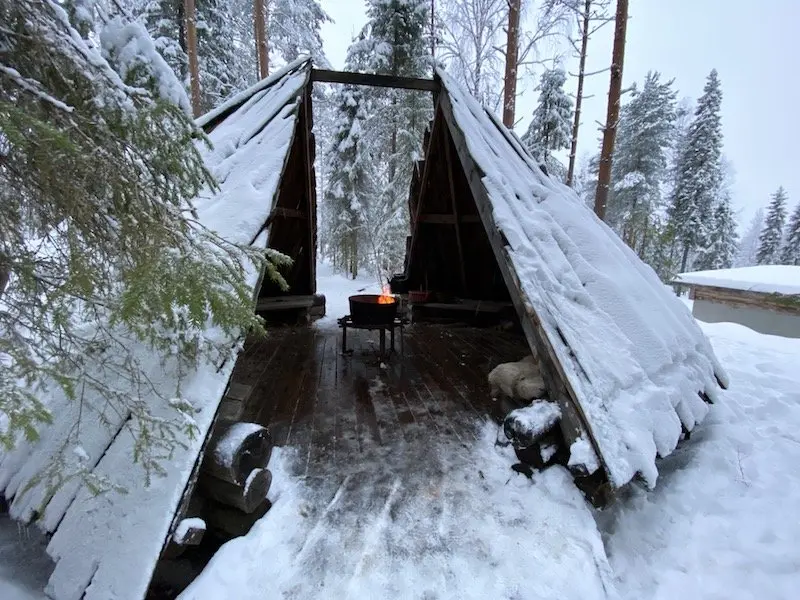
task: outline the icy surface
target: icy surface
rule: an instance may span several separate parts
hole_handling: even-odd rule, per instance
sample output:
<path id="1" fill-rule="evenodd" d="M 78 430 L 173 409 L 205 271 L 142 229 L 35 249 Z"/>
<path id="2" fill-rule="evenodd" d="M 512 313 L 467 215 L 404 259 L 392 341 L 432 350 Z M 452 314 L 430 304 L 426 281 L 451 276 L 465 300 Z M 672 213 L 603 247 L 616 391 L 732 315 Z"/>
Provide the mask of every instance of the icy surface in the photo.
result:
<path id="1" fill-rule="evenodd" d="M 656 455 L 666 456 L 674 449 L 681 434 L 681 424 L 691 431 L 709 410 L 697 393 L 702 390 L 713 399 L 718 391 L 714 373 L 724 382 L 727 378 L 704 335 L 680 300 L 666 290 L 654 272 L 581 202 L 573 190 L 544 175 L 515 138 L 447 75 L 439 70 L 453 108 L 455 127 L 463 133 L 470 153 L 483 175 L 481 181 L 492 202 L 492 221 L 507 240 L 506 252 L 520 282 L 526 309 L 535 313 L 566 374 L 613 484 L 620 487 L 640 472 L 651 486 L 657 481 Z"/>
<path id="2" fill-rule="evenodd" d="M 521 600 L 600 600 L 614 587 L 602 544 L 590 511 L 567 471 L 559 467 L 535 474 L 532 481 L 508 468 L 515 460 L 512 450 L 494 447 L 495 428 L 487 425 L 480 440 L 468 449 L 446 439 L 426 445 L 417 444 L 393 451 L 388 462 L 365 456 L 336 486 L 335 480 L 305 481 L 292 476 L 293 450 L 277 449 L 273 461 L 275 483 L 270 498 L 274 507 L 246 535 L 223 546 L 196 581 L 180 596 L 184 600 L 235 598 L 239 600 L 288 597 L 300 599 L 325 598 L 459 599 L 514 598 Z"/>
<path id="3" fill-rule="evenodd" d="M 748 291 L 794 295 L 800 294 L 800 266 L 780 265 L 763 265 L 757 266 L 683 273 L 676 277 L 676 282 L 709 286 Z"/>
<path id="4" fill-rule="evenodd" d="M 48 593 L 57 598 L 80 598 L 85 589 L 85 600 L 142 598 L 197 456 L 233 369 L 234 360 L 227 360 L 222 367 L 217 363 L 202 364 L 194 373 L 182 373 L 181 393 L 197 411 L 191 417 L 197 428 L 196 436 L 181 439 L 185 446 L 164 462 L 165 476 L 153 476 L 150 487 L 145 487 L 145 475 L 140 465 L 132 463 L 132 437 L 128 429 L 128 415 L 111 411 L 104 398 L 86 397 L 81 404 L 68 402 L 56 388 L 43 400 L 55 415 L 54 424 L 43 432 L 37 444 L 23 444 L 10 453 L 0 454 L 0 492 L 13 499 L 11 514 L 16 519 L 29 520 L 45 506 L 37 523 L 48 532 L 54 532 L 46 550 L 57 563 L 48 585 Z M 270 212 L 295 127 L 299 95 L 310 75 L 307 67 L 267 83 L 209 135 L 215 147 L 202 150 L 207 165 L 218 178 L 220 190 L 213 194 L 206 191 L 193 201 L 200 222 L 229 240 L 264 247 L 268 238 L 263 226 Z M 68 468 L 86 462 L 93 473 L 128 491 L 92 495 L 76 478 L 67 482 L 48 502 L 46 483 L 33 480 L 55 455 L 60 455 Z M 176 364 L 131 341 L 131 351 L 156 389 L 174 389 L 178 375 Z M 171 403 L 145 393 L 144 398 L 156 418 L 184 420 Z M 252 267 L 246 277 L 254 288 L 260 276 Z M 204 332 L 207 338 L 220 341 L 221 332 L 211 330 Z"/>

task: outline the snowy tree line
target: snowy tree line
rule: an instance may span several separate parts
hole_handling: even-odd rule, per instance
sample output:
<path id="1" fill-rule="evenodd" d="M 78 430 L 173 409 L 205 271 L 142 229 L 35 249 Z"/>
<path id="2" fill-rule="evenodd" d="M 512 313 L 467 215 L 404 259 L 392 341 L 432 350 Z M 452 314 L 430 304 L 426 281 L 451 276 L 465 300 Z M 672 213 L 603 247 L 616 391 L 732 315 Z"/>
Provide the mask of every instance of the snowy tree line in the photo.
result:
<path id="1" fill-rule="evenodd" d="M 335 267 L 354 278 L 363 270 L 384 281 L 393 273 L 402 270 L 406 239 L 409 230 L 408 197 L 414 162 L 420 159 L 423 132 L 432 116 L 431 94 L 406 90 L 371 88 L 346 85 L 334 90 L 331 99 L 332 109 L 329 139 L 323 142 L 328 172 L 323 189 L 320 241 L 322 255 L 332 261 Z M 345 70 L 411 77 L 430 77 L 432 73 L 430 11 L 429 0 L 367 0 L 368 22 L 352 42 L 347 53 Z"/>

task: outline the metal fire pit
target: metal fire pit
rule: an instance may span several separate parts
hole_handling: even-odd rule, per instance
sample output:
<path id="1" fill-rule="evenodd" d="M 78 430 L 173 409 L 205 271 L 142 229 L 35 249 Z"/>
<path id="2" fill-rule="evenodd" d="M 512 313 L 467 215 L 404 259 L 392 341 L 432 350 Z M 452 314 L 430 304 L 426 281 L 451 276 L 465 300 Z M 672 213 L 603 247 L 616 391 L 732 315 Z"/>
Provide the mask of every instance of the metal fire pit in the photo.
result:
<path id="1" fill-rule="evenodd" d="M 385 298 L 391 298 L 391 302 L 382 303 L 378 301 L 382 298 L 380 295 L 365 294 L 363 295 L 355 295 L 349 297 L 350 315 L 353 325 L 358 326 L 388 326 L 394 323 L 397 313 L 398 303 L 396 299 L 390 296 L 382 296 Z"/>
<path id="2" fill-rule="evenodd" d="M 401 354 L 403 354 L 403 329 L 409 320 L 397 317 L 398 307 L 398 302 L 396 298 L 387 295 L 383 296 L 384 302 L 380 302 L 381 296 L 377 295 L 355 295 L 349 297 L 351 313 L 338 320 L 339 327 L 342 328 L 342 353 L 347 354 L 352 353 L 347 348 L 347 328 L 372 330 L 377 329 L 380 334 L 380 356 L 383 361 L 386 357 L 386 333 L 388 329 L 390 336 L 391 351 L 394 351 L 395 343 L 395 330 L 399 328 L 400 332 L 400 342 Z M 390 302 L 385 300 L 390 298 Z"/>

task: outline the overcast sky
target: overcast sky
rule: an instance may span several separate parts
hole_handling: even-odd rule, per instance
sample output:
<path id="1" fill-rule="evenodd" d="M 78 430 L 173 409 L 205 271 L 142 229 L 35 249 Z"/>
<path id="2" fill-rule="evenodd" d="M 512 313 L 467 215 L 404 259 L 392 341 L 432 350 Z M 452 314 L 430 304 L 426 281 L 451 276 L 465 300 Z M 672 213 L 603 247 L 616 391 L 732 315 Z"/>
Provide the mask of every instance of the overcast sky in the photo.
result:
<path id="1" fill-rule="evenodd" d="M 800 102 L 799 60 L 797 49 L 797 26 L 800 21 L 800 0 L 631 0 L 623 79 L 626 87 L 635 81 L 641 81 L 649 70 L 658 70 L 664 79 L 674 78 L 679 95 L 696 99 L 701 93 L 708 71 L 718 69 L 723 89 L 723 111 L 724 151 L 735 167 L 734 204 L 740 215 L 740 225 L 745 227 L 756 209 L 767 204 L 772 193 L 782 184 L 788 192 L 791 207 L 800 202 L 800 167 L 796 145 L 800 139 L 800 123 L 795 105 Z M 326 53 L 334 68 L 341 70 L 349 41 L 365 22 L 364 3 L 359 0 L 321 0 L 322 5 L 335 22 L 326 24 L 322 32 Z M 595 151 L 599 146 L 598 122 L 605 119 L 608 72 L 589 78 L 586 93 L 594 96 L 585 101 L 578 155 Z M 588 71 L 602 69 L 610 62 L 613 27 L 609 25 L 590 40 Z M 536 75 L 523 74 L 521 84 L 524 91 L 517 105 L 518 133 L 523 133 L 536 102 Z M 573 78 L 567 82 L 574 89 L 576 84 Z"/>

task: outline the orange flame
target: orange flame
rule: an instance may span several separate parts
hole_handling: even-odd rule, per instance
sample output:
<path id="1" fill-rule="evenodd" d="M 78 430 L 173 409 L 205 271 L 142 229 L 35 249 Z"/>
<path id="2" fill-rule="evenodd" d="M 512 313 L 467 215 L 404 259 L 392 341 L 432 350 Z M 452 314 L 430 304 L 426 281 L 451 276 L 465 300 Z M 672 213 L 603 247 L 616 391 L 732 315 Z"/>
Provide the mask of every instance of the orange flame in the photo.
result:
<path id="1" fill-rule="evenodd" d="M 391 296 L 391 291 L 388 285 L 384 284 L 382 287 L 382 292 L 378 299 L 378 304 L 391 304 L 395 302 L 394 296 Z"/>

